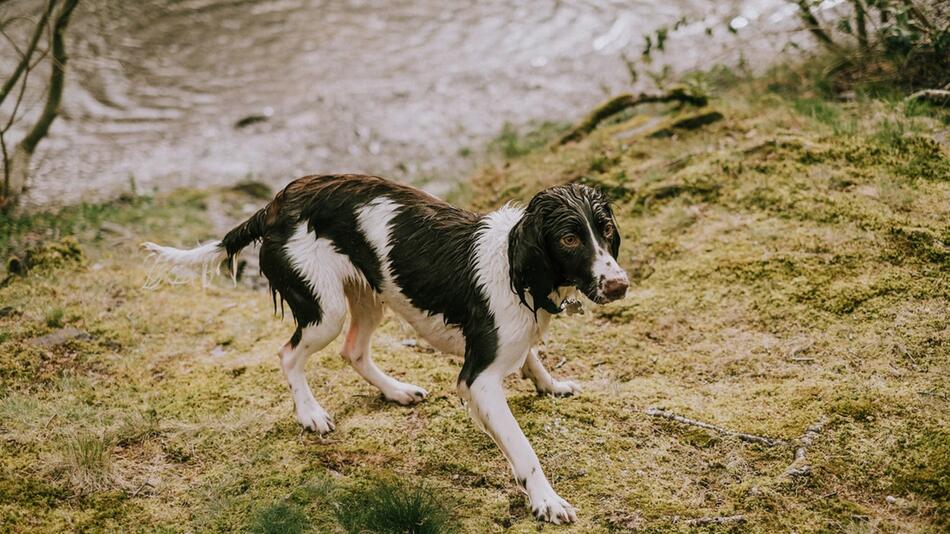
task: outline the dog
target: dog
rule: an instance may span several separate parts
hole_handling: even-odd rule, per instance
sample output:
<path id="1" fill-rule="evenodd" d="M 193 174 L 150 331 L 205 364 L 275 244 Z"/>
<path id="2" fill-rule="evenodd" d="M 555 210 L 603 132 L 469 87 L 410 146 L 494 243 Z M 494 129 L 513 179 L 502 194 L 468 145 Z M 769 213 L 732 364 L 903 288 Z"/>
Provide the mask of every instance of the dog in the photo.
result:
<path id="1" fill-rule="evenodd" d="M 623 298 L 628 287 L 628 276 L 616 261 L 621 239 L 608 197 L 595 189 L 577 184 L 550 187 L 537 193 L 524 208 L 509 205 L 487 214 L 477 214 L 453 206 L 418 189 L 373 176 L 355 175 L 324 175 L 299 178 L 278 193 L 272 201 L 219 240 L 186 250 L 146 243 L 145 247 L 167 265 L 212 267 L 226 261 L 233 274 L 236 254 L 254 241 L 260 242 L 260 269 L 269 282 L 276 310 L 278 298 L 289 306 L 297 328 L 279 353 L 281 366 L 292 394 L 297 419 L 302 426 L 321 434 L 334 430 L 334 422 L 315 398 L 305 378 L 305 359 L 329 344 L 341 333 L 348 310 L 350 320 L 341 355 L 389 400 L 408 406 L 427 398 L 427 390 L 389 377 L 371 358 L 370 339 L 388 306 L 410 323 L 427 342 L 440 351 L 465 356 L 456 387 L 477 426 L 484 430 L 504 453 L 536 519 L 557 523 L 576 521 L 576 510 L 556 493 L 545 476 L 536 455 L 508 407 L 502 379 L 520 369 L 541 394 L 572 395 L 581 389 L 573 382 L 555 380 L 542 364 L 536 348 L 554 315 L 579 292 L 597 304 Z"/>

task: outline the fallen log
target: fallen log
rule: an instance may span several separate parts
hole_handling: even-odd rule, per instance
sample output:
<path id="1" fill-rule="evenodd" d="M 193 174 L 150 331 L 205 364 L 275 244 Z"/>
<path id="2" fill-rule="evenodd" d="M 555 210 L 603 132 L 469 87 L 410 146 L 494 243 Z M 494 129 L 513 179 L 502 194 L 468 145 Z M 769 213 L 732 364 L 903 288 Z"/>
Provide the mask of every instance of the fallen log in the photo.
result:
<path id="1" fill-rule="evenodd" d="M 692 93 L 684 86 L 676 86 L 663 93 L 642 93 L 638 95 L 624 94 L 614 97 L 595 108 L 592 112 L 573 128 L 561 137 L 557 144 L 561 145 L 580 140 L 596 128 L 605 119 L 627 109 L 638 105 L 650 103 L 678 102 L 699 107 L 705 106 L 708 101 L 706 96 Z"/>

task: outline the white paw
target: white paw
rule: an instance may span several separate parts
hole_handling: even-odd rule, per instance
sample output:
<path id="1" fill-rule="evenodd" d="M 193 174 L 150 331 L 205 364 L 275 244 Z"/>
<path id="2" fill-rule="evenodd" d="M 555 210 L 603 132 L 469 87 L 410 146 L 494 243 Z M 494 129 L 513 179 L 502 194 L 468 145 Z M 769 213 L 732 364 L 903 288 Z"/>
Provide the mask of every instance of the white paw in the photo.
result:
<path id="1" fill-rule="evenodd" d="M 581 386 L 576 382 L 567 380 L 568 381 L 554 381 L 550 384 L 546 386 L 537 388 L 538 393 L 544 395 L 551 395 L 561 397 L 572 396 L 581 392 L 582 390 Z"/>
<path id="2" fill-rule="evenodd" d="M 429 395 L 426 390 L 414 385 L 400 382 L 396 382 L 391 388 L 383 392 L 386 399 L 403 405 L 409 405 L 417 403 L 425 399 Z"/>
<path id="3" fill-rule="evenodd" d="M 304 405 L 296 407 L 296 416 L 299 423 L 307 429 L 322 435 L 334 430 L 335 426 L 329 414 L 319 406 L 309 405 Z"/>
<path id="4" fill-rule="evenodd" d="M 530 499 L 530 508 L 535 518 L 541 521 L 545 521 L 557 524 L 575 522 L 577 518 L 575 509 L 566 501 L 560 497 L 552 490 L 548 490 L 541 493 L 540 495 Z"/>

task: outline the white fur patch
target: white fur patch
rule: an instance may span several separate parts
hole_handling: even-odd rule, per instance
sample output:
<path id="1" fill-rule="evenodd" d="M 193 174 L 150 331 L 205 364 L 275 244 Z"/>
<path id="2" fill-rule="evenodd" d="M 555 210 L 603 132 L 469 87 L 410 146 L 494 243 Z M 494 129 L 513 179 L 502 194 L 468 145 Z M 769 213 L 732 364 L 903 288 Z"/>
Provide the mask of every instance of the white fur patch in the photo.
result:
<path id="1" fill-rule="evenodd" d="M 357 210 L 357 222 L 359 227 L 379 258 L 383 277 L 382 292 L 382 300 L 395 312 L 412 326 L 422 338 L 439 351 L 460 355 L 464 354 L 464 338 L 459 328 L 445 324 L 444 315 L 440 313 L 431 315 L 413 306 L 410 300 L 403 295 L 394 280 L 389 257 L 392 248 L 391 239 L 391 229 L 392 221 L 400 207 L 392 200 L 382 197 L 371 201 Z"/>
<path id="2" fill-rule="evenodd" d="M 512 229 L 523 216 L 524 210 L 507 204 L 502 208 L 485 216 L 485 225 L 478 233 L 475 254 L 476 264 L 475 275 L 478 283 L 487 300 L 498 330 L 498 353 L 495 360 L 485 372 L 495 372 L 504 377 L 520 368 L 530 347 L 539 341 L 550 315 L 539 309 L 537 322 L 533 313 L 521 303 L 519 297 L 511 290 L 508 250 L 509 235 Z"/>
<path id="3" fill-rule="evenodd" d="M 347 257 L 337 252 L 330 240 L 323 238 L 315 238 L 314 234 L 308 230 L 308 224 L 306 221 L 299 224 L 294 233 L 284 246 L 292 267 L 299 272 L 310 287 L 314 295 L 318 296 L 321 308 L 328 310 L 346 310 L 346 305 L 343 284 L 347 282 L 354 282 L 369 286 L 366 279 Z"/>

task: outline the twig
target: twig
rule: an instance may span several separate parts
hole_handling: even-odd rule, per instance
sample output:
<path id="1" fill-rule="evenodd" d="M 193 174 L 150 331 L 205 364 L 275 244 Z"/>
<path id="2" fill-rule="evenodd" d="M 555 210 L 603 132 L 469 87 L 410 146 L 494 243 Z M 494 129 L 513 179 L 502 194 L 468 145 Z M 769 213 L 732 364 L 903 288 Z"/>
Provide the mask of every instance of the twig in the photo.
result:
<path id="1" fill-rule="evenodd" d="M 567 361 L 566 358 L 561 358 L 561 360 L 553 367 L 556 369 L 558 369 L 565 365 Z"/>
<path id="2" fill-rule="evenodd" d="M 918 392 L 919 395 L 927 396 L 931 397 L 938 398 L 945 401 L 950 401 L 950 395 L 933 390 L 923 390 Z"/>
<path id="3" fill-rule="evenodd" d="M 737 523 L 741 523 L 745 521 L 744 515 L 735 515 L 733 516 L 718 516 L 697 518 L 686 521 L 686 525 L 691 526 L 700 526 L 714 524 Z"/>
<path id="4" fill-rule="evenodd" d="M 806 462 L 806 457 L 807 449 L 818 436 L 821 432 L 825 423 L 825 418 L 823 418 L 807 428 L 805 432 L 798 440 L 799 445 L 796 449 L 793 462 L 786 470 L 785 475 L 793 477 L 802 476 L 806 476 L 811 473 L 811 468 Z"/>
<path id="5" fill-rule="evenodd" d="M 146 481 L 142 483 L 143 484 L 137 488 L 131 495 L 131 497 L 135 497 L 147 486 L 149 487 L 153 487 L 151 483 L 147 480 Z"/>
<path id="6" fill-rule="evenodd" d="M 780 445 L 786 443 L 782 440 L 729 430 L 715 425 L 691 419 L 669 412 L 652 407 L 644 411 L 648 415 L 655 417 L 660 417 L 686 424 L 714 431 L 722 434 L 731 436 L 746 442 L 762 444 L 768 446 Z"/>
<path id="7" fill-rule="evenodd" d="M 807 0 L 798 0 L 797 2 L 799 9 L 799 16 L 806 28 L 825 48 L 839 56 L 846 57 L 842 48 L 836 43 L 833 40 L 826 31 L 822 28 L 820 23 L 812 11 Z"/>
<path id="8" fill-rule="evenodd" d="M 814 362 L 816 358 L 800 357 L 798 355 L 810 349 L 814 344 L 810 339 L 807 343 L 798 346 L 789 351 L 785 358 L 787 361 L 798 362 L 803 362 L 807 363 Z"/>
<path id="9" fill-rule="evenodd" d="M 52 13 L 55 2 L 55 0 L 50 0 L 43 12 L 41 17 L 37 23 L 26 49 L 22 54 L 20 62 L 18 63 L 13 72 L 0 89 L 0 103 L 2 103 L 10 92 L 26 68 L 30 65 L 31 57 L 37 45 L 49 18 Z"/>

